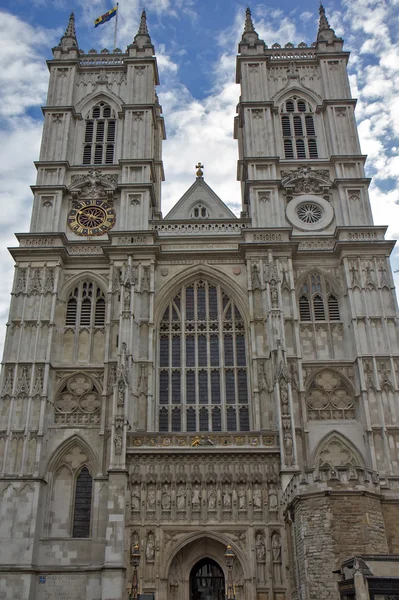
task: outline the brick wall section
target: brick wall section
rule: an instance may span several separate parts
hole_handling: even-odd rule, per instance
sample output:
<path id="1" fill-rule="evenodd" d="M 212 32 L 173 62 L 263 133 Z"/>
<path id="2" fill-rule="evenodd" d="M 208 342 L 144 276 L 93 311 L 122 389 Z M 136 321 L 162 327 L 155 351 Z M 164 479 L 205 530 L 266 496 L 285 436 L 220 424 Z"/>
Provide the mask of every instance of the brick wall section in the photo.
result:
<path id="1" fill-rule="evenodd" d="M 395 503 L 382 503 L 382 510 L 385 524 L 389 553 L 395 554 L 399 554 L 399 502 Z"/>
<path id="2" fill-rule="evenodd" d="M 297 569 L 301 593 L 297 597 L 309 600 L 334 600 L 339 598 L 335 575 L 331 572 L 339 567 L 344 559 L 359 553 L 389 553 L 380 499 L 362 495 L 332 495 L 301 499 L 295 507 L 295 538 Z"/>

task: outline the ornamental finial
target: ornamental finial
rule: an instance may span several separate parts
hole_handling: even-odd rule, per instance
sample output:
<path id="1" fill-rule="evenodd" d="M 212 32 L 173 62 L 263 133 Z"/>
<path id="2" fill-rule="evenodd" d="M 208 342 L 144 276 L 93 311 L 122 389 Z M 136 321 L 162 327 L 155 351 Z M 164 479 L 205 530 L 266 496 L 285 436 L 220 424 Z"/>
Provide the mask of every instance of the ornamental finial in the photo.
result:
<path id="1" fill-rule="evenodd" d="M 199 161 L 197 165 L 194 167 L 197 169 L 196 174 L 197 178 L 203 177 L 203 173 L 202 169 L 204 168 L 204 164 L 203 166 L 200 161 Z"/>

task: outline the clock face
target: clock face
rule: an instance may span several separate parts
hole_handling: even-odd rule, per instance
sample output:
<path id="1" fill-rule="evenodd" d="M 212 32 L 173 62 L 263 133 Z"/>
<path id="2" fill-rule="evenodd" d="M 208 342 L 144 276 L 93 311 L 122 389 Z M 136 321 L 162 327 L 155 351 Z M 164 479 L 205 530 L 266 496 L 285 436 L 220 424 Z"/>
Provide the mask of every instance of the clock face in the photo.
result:
<path id="1" fill-rule="evenodd" d="M 98 235 L 104 234 L 114 226 L 116 219 L 115 211 L 104 200 L 82 200 L 74 205 L 69 213 L 68 220 L 69 227 L 76 233 L 83 236 Z"/>

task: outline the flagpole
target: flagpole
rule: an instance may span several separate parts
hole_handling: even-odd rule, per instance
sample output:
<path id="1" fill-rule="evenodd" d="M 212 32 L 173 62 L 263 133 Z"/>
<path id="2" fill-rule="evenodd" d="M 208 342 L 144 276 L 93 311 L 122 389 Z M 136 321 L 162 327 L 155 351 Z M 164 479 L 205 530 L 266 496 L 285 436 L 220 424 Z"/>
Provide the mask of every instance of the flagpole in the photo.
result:
<path id="1" fill-rule="evenodd" d="M 119 3 L 116 4 L 117 7 L 115 23 L 114 38 L 114 50 L 117 46 L 117 29 L 118 19 L 119 7 Z"/>

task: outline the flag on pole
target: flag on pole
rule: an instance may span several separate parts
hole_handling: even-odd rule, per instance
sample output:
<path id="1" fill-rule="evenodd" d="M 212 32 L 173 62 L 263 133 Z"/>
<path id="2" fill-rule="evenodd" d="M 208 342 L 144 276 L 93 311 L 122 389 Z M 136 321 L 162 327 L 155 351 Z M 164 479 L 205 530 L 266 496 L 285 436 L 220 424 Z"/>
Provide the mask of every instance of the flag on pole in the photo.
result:
<path id="1" fill-rule="evenodd" d="M 118 6 L 119 5 L 115 6 L 109 11 L 98 18 L 94 21 L 94 26 L 95 28 L 113 18 L 117 13 Z"/>

